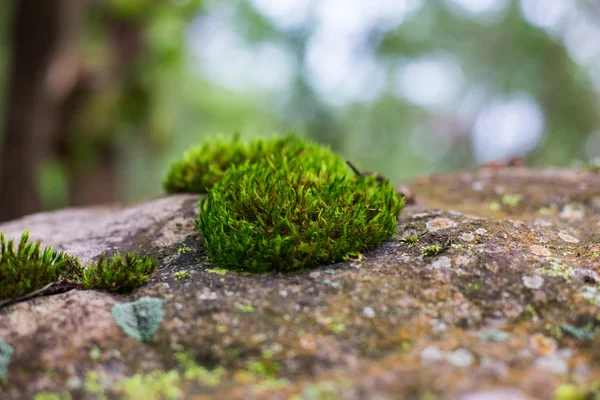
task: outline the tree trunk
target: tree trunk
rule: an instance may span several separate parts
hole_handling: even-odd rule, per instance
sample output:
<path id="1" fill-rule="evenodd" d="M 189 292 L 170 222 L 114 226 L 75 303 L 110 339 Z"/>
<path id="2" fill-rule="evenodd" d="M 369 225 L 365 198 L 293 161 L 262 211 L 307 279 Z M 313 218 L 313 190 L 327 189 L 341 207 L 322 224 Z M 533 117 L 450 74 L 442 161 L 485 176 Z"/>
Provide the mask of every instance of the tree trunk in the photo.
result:
<path id="1" fill-rule="evenodd" d="M 6 105 L 7 109 L 3 144 L 0 154 L 0 221 L 12 219 L 40 210 L 37 179 L 40 162 L 50 147 L 57 130 L 56 116 L 78 80 L 79 68 L 77 53 L 77 37 L 86 2 L 81 0 L 16 0 L 12 32 L 12 56 Z"/>

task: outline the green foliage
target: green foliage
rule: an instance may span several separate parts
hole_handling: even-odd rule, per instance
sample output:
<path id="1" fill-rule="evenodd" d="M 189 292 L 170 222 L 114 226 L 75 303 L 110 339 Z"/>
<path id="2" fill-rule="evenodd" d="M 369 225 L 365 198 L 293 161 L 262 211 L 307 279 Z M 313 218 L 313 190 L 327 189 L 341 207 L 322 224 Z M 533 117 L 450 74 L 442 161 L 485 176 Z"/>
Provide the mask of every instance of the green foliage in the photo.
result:
<path id="1" fill-rule="evenodd" d="M 80 283 L 83 288 L 88 289 L 99 289 L 121 293 L 128 292 L 135 289 L 143 284 L 156 269 L 156 261 L 152 259 L 147 255 L 141 258 L 131 253 L 127 253 L 124 258 L 117 252 L 112 258 L 108 259 L 102 254 L 96 264 L 89 266 L 83 273 Z"/>
<path id="2" fill-rule="evenodd" d="M 133 302 L 118 304 L 111 309 L 111 314 L 114 320 L 126 334 L 138 340 L 149 341 L 159 328 L 164 317 L 163 300 L 157 298 L 147 297 L 143 297 L 138 300 Z"/>
<path id="3" fill-rule="evenodd" d="M 13 353 L 13 347 L 7 344 L 0 338 L 0 380 L 4 379 L 8 370 L 8 366 Z"/>
<path id="4" fill-rule="evenodd" d="M 247 142 L 242 142 L 237 135 L 231 141 L 223 138 L 209 139 L 201 146 L 185 153 L 184 160 L 173 164 L 163 184 L 166 191 L 170 193 L 184 192 L 191 193 L 205 193 L 217 183 L 232 166 L 241 165 L 247 162 L 252 163 L 271 158 L 275 155 L 294 157 L 306 157 L 309 153 L 315 161 L 321 157 L 325 159 L 334 157 L 326 149 L 315 144 L 305 142 L 291 135 L 272 139 L 259 139 Z M 335 168 L 336 172 L 344 171 L 345 167 L 341 163 L 334 162 L 320 166 Z"/>
<path id="5" fill-rule="evenodd" d="M 375 247 L 393 236 L 396 228 L 396 218 L 403 208 L 403 200 L 399 199 L 389 182 L 378 182 L 376 177 L 349 177 L 343 161 L 326 148 L 287 137 L 285 150 L 262 156 L 260 162 L 232 166 L 216 184 L 205 199 L 201 200 L 198 227 L 202 232 L 212 265 L 222 268 L 257 273 L 273 271 L 278 272 L 299 272 L 308 268 L 341 260 L 345 257 Z"/>
<path id="6" fill-rule="evenodd" d="M 76 275 L 80 267 L 76 260 L 67 256 L 63 253 L 55 251 L 50 247 L 40 249 L 40 242 L 28 243 L 29 235 L 25 230 L 15 251 L 13 239 L 6 242 L 4 234 L 0 232 L 0 299 L 20 297 L 43 287 L 50 283 L 69 279 L 69 276 Z"/>

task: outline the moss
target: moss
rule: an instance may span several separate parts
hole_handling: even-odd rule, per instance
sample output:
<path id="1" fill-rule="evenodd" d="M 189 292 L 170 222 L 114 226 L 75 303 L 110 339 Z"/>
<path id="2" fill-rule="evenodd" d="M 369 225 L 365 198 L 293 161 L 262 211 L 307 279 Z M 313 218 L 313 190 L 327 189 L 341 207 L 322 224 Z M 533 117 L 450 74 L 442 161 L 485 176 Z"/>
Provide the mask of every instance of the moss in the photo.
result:
<path id="1" fill-rule="evenodd" d="M 263 351 L 260 361 L 251 361 L 247 362 L 246 367 L 247 372 L 255 377 L 266 379 L 275 379 L 277 372 L 281 369 L 281 365 L 276 361 L 273 360 L 273 356 L 272 352 L 268 351 Z"/>
<path id="2" fill-rule="evenodd" d="M 418 241 L 419 239 L 418 235 L 413 235 L 415 236 L 405 237 L 400 239 L 400 242 L 403 243 L 407 244 L 409 248 L 413 247 Z"/>
<path id="3" fill-rule="evenodd" d="M 141 258 L 129 252 L 123 259 L 119 253 L 109 259 L 102 253 L 97 263 L 84 269 L 76 257 L 70 256 L 62 252 L 55 251 L 50 247 L 41 249 L 40 242 L 28 243 L 29 239 L 28 231 L 22 233 L 19 245 L 15 248 L 13 239 L 7 242 L 3 233 L 0 233 L 0 299 L 7 299 L 0 304 L 13 301 L 43 292 L 46 287 L 53 284 L 64 284 L 85 289 L 99 289 L 122 293 L 128 292 L 142 285 L 156 269 L 156 261 L 147 256 Z"/>
<path id="4" fill-rule="evenodd" d="M 156 269 L 156 261 L 152 259 L 147 255 L 141 258 L 131 253 L 127 253 L 124 258 L 117 252 L 113 257 L 108 259 L 102 254 L 96 264 L 89 266 L 83 273 L 80 283 L 83 288 L 88 289 L 100 289 L 114 292 L 123 293 L 128 292 L 142 285 Z"/>
<path id="5" fill-rule="evenodd" d="M 295 156 L 299 155 L 296 151 L 298 145 L 305 143 L 291 135 L 270 139 L 260 139 L 247 142 L 242 142 L 237 136 L 230 140 L 222 138 L 210 139 L 200 146 L 189 151 L 184 155 L 184 159 L 173 164 L 170 169 L 163 183 L 165 191 L 169 193 L 205 193 L 221 180 L 227 171 L 234 165 L 241 165 L 246 162 L 253 163 L 269 158 L 275 154 Z M 310 145 L 310 150 L 317 153 L 323 151 L 318 145 Z"/>
<path id="6" fill-rule="evenodd" d="M 200 216 L 197 224 L 203 235 L 211 263 L 220 268 L 256 273 L 267 272 L 299 272 L 318 265 L 328 264 L 376 247 L 393 236 L 396 229 L 396 218 L 404 205 L 389 183 L 378 181 L 375 176 L 363 177 L 350 176 L 343 161 L 326 148 L 296 140 L 288 145 L 284 154 L 272 154 L 259 162 L 233 166 L 214 187 L 206 198 L 200 201 Z"/>
<path id="7" fill-rule="evenodd" d="M 138 301 L 114 305 L 110 312 L 114 320 L 126 334 L 133 338 L 138 340 L 149 341 L 159 328 L 164 317 L 163 300 L 157 298 L 147 297 L 142 297 Z"/>
<path id="8" fill-rule="evenodd" d="M 16 249 L 13 240 L 6 241 L 4 234 L 0 232 L 0 299 L 16 298 L 38 290 L 51 283 L 70 280 L 72 276 L 77 274 L 80 267 L 76 261 L 63 253 L 55 251 L 50 247 L 41 249 L 40 242 L 28 243 L 29 237 L 28 232 L 26 231 L 21 234 L 21 239 Z"/>

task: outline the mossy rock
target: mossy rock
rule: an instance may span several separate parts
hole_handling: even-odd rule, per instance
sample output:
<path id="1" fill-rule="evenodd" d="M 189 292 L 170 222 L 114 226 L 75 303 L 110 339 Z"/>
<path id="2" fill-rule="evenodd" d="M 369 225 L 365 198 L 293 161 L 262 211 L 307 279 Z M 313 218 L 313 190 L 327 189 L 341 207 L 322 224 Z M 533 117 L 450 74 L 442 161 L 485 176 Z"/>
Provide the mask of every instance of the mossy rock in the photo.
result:
<path id="1" fill-rule="evenodd" d="M 20 400 L 46 394 L 59 398 L 216 398 L 233 399 L 256 398 L 321 399 L 326 398 L 445 399 L 594 399 L 600 392 L 600 305 L 600 202 L 600 180 L 596 172 L 553 168 L 540 170 L 494 167 L 420 179 L 407 185 L 417 204 L 406 205 L 398 219 L 396 235 L 378 247 L 348 261 L 316 267 L 298 274 L 239 274 L 215 267 L 195 224 L 201 195 L 172 195 L 122 209 L 110 208 L 70 209 L 36 215 L 1 225 L 0 231 L 17 240 L 26 228 L 34 239 L 76 256 L 88 266 L 104 252 L 150 252 L 158 258 L 157 272 L 131 296 L 82 289 L 34 298 L 0 309 L 0 338 L 12 349 L 1 351 L 7 372 L 0 384 L 1 400 Z M 138 341 L 122 330 L 111 314 L 112 307 L 148 296 L 164 300 L 162 324 L 149 341 Z M 180 271 L 187 271 L 186 279 L 176 279 Z M 520 195 L 520 202 L 503 201 Z"/>

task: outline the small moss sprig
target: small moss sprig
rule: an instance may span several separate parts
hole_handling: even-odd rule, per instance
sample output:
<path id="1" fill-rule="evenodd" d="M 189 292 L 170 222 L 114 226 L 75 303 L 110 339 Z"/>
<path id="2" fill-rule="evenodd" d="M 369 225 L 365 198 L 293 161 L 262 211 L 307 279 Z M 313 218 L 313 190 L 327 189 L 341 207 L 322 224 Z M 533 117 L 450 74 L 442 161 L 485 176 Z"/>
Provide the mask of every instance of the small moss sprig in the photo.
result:
<path id="1" fill-rule="evenodd" d="M 21 240 L 16 248 L 13 240 L 6 241 L 5 235 L 0 232 L 0 308 L 35 296 L 56 292 L 57 288 L 64 291 L 79 287 L 85 289 L 96 289 L 122 293 L 130 291 L 142 285 L 156 269 L 156 262 L 147 255 L 141 258 L 133 254 L 126 254 L 124 258 L 118 253 L 111 258 L 101 255 L 97 263 L 84 269 L 77 258 L 55 250 L 50 247 L 42 249 L 39 241 L 29 244 L 29 234 L 26 230 L 21 236 Z"/>
<path id="2" fill-rule="evenodd" d="M 222 178 L 229 168 L 235 165 L 239 166 L 246 162 L 253 163 L 279 155 L 290 157 L 305 157 L 310 152 L 314 158 L 322 156 L 327 149 L 322 146 L 308 143 L 291 135 L 269 139 L 258 139 L 247 142 L 241 141 L 238 136 L 230 140 L 222 138 L 209 139 L 202 145 L 187 152 L 183 160 L 173 163 L 163 183 L 165 191 L 169 193 L 206 193 Z M 345 170 L 343 163 L 336 163 L 335 168 L 339 171 Z"/>
<path id="3" fill-rule="evenodd" d="M 284 154 L 274 154 L 259 162 L 232 166 L 204 200 L 200 200 L 200 216 L 197 224 L 203 235 L 212 265 L 222 268 L 255 273 L 270 272 L 299 272 L 308 268 L 341 260 L 345 257 L 375 247 L 394 235 L 396 228 L 396 218 L 403 208 L 403 200 L 399 199 L 390 183 L 378 181 L 375 176 L 365 177 L 349 177 L 343 161 L 328 149 L 297 141 L 295 151 Z"/>
<path id="4" fill-rule="evenodd" d="M 127 253 L 124 258 L 117 252 L 113 257 L 107 258 L 105 254 L 102 254 L 96 263 L 85 269 L 79 282 L 84 289 L 100 289 L 112 292 L 123 293 L 128 292 L 140 286 L 147 281 L 147 280 L 156 269 L 156 261 L 152 259 L 147 255 L 141 258 L 132 253 Z"/>
<path id="5" fill-rule="evenodd" d="M 30 234 L 26 231 L 21 234 L 21 240 L 15 250 L 14 239 L 7 242 L 4 234 L 0 232 L 0 299 L 17 298 L 40 289 L 51 283 L 70 280 L 78 273 L 79 264 L 73 259 L 61 252 L 57 252 L 52 247 L 40 248 L 40 242 L 28 243 Z"/>

